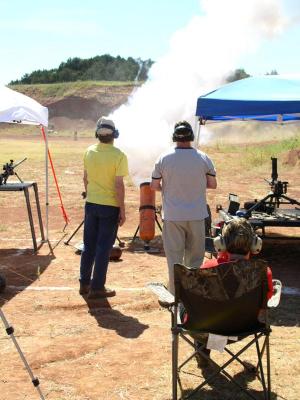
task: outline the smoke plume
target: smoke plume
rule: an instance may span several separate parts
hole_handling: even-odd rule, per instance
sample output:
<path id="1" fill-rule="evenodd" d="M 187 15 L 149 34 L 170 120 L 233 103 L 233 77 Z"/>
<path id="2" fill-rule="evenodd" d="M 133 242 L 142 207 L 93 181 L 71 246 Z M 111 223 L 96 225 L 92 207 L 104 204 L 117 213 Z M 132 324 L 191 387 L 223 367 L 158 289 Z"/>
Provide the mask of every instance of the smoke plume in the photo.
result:
<path id="1" fill-rule="evenodd" d="M 287 21 L 282 12 L 280 0 L 201 0 L 199 10 L 199 15 L 192 18 L 187 26 L 175 32 L 171 38 L 168 52 L 152 66 L 148 81 L 134 92 L 126 105 L 122 106 L 111 115 L 121 133 L 117 145 L 128 154 L 131 175 L 135 184 L 149 180 L 154 162 L 161 152 L 165 150 L 170 146 L 171 135 L 175 122 L 184 119 L 195 125 L 195 112 L 197 98 L 224 83 L 226 77 L 239 66 L 240 57 L 248 53 L 254 54 L 261 43 L 280 34 L 285 28 Z"/>

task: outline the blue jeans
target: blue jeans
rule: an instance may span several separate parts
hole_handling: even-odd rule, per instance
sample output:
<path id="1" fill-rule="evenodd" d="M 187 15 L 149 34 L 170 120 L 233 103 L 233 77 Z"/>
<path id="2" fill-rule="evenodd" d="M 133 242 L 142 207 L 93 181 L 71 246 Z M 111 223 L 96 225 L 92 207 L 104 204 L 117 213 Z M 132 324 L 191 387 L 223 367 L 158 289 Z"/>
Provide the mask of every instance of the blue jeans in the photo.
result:
<path id="1" fill-rule="evenodd" d="M 105 285 L 110 253 L 116 238 L 118 226 L 119 212 L 119 208 L 114 206 L 100 205 L 87 202 L 85 206 L 84 233 L 84 249 L 81 256 L 80 273 L 80 282 L 83 284 L 90 284 L 93 290 L 103 289 Z"/>

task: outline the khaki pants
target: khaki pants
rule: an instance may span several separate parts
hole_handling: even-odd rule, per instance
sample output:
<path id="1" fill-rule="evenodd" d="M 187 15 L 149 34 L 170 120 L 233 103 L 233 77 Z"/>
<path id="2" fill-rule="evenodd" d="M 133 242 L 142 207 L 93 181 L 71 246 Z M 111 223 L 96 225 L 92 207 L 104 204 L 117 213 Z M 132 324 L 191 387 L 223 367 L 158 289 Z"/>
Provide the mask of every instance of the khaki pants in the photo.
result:
<path id="1" fill-rule="evenodd" d="M 174 281 L 174 263 L 180 263 L 192 267 L 200 267 L 203 261 L 205 252 L 205 220 L 196 220 L 194 221 L 164 221 L 162 236 L 163 240 L 164 249 L 167 259 L 169 275 L 169 291 L 174 294 L 175 290 Z"/>

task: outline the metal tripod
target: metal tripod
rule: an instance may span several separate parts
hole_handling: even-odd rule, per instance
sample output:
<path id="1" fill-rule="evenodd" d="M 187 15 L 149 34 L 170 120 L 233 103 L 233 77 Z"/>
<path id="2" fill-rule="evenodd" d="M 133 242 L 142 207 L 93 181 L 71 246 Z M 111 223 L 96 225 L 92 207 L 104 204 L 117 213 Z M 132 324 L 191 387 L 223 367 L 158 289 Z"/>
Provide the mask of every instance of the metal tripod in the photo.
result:
<path id="1" fill-rule="evenodd" d="M 155 208 L 155 222 L 157 225 L 160 231 L 162 232 L 162 228 L 158 220 L 157 215 L 157 214 L 161 215 L 161 214 L 160 210 Z M 144 251 L 149 252 L 153 252 L 153 248 L 152 251 L 149 244 L 149 241 L 145 242 L 144 240 Z M 138 225 L 135 232 L 131 242 L 133 244 L 137 237 L 138 233 L 140 229 L 140 225 Z M 152 206 L 144 206 L 147 207 L 151 207 L 152 209 Z"/>
<path id="2" fill-rule="evenodd" d="M 65 245 L 69 245 L 69 243 L 71 240 L 76 234 L 82 226 L 84 224 L 84 220 L 82 220 L 82 221 L 78 226 L 73 232 L 69 238 L 64 242 Z M 120 247 L 124 247 L 125 243 L 120 240 L 118 236 L 116 236 L 116 240 L 118 241 Z"/>
<path id="3" fill-rule="evenodd" d="M 162 228 L 158 220 L 157 215 L 157 213 L 159 212 L 155 211 L 155 221 L 157 225 L 161 232 L 162 232 Z M 133 243 L 137 237 L 138 231 L 139 233 L 140 225 L 137 226 L 139 227 L 137 227 L 133 237 L 132 240 Z"/>
<path id="4" fill-rule="evenodd" d="M 45 400 L 45 398 L 43 395 L 39 386 L 40 383 L 38 378 L 34 377 L 34 376 L 30 367 L 18 343 L 14 335 L 14 327 L 10 326 L 3 312 L 0 307 L 0 316 L 2 320 L 5 327 L 6 332 L 11 338 L 21 358 L 34 386 L 37 390 L 39 394 L 41 400 Z"/>
<path id="5" fill-rule="evenodd" d="M 280 205 L 285 204 L 289 204 L 296 205 L 300 206 L 300 202 L 287 196 L 283 194 L 279 194 L 279 195 L 273 192 L 272 192 L 266 196 L 262 199 L 257 202 L 251 207 L 248 209 L 246 214 L 248 217 L 251 216 L 251 212 L 256 210 L 265 205 L 265 206 L 269 212 L 273 211 L 275 208 L 279 208 Z M 281 201 L 281 199 L 285 200 L 286 201 Z"/>
<path id="6" fill-rule="evenodd" d="M 287 204 L 296 205 L 300 206 L 300 202 L 294 199 L 287 196 L 287 188 L 289 183 L 286 181 L 282 181 L 278 180 L 277 163 L 277 158 L 271 156 L 272 167 L 271 180 L 264 179 L 271 187 L 271 192 L 266 196 L 262 199 L 253 203 L 247 210 L 245 216 L 250 218 L 252 211 L 261 211 L 269 213 L 267 214 L 272 214 L 277 207 L 277 209 L 283 204 Z"/>

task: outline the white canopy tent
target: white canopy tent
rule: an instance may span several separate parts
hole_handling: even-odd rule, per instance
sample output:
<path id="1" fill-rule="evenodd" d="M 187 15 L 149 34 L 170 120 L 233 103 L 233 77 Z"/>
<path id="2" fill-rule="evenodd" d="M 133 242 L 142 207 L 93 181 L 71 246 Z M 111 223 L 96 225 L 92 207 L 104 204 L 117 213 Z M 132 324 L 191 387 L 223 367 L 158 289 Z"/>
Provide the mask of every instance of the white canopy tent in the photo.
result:
<path id="1" fill-rule="evenodd" d="M 45 141 L 45 172 L 46 180 L 45 184 L 46 188 L 46 235 L 45 240 L 49 242 L 48 235 L 48 196 L 49 198 L 48 189 L 48 144 L 47 131 L 43 128 L 48 126 L 48 108 L 43 106 L 33 99 L 27 96 L 6 87 L 0 87 L 0 122 L 10 123 L 25 124 L 37 125 L 41 126 L 42 131 Z"/>
<path id="2" fill-rule="evenodd" d="M 25 95 L 15 91 L 6 87 L 0 87 L 0 122 L 13 123 L 23 123 L 27 124 L 48 126 L 48 109 L 37 102 L 33 99 Z"/>

